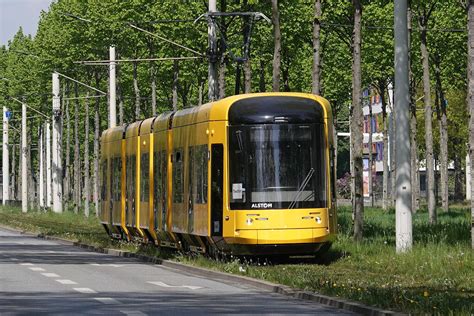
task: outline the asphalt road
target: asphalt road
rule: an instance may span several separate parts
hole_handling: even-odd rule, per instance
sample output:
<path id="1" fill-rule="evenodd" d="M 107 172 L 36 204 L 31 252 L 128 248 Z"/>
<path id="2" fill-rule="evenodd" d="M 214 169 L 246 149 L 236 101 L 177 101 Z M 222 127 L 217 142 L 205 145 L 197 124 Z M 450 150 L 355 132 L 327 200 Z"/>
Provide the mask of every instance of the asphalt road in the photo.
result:
<path id="1" fill-rule="evenodd" d="M 18 233 L 0 229 L 0 315 L 81 314 L 146 315 L 158 314 L 162 315 L 253 314 L 269 314 L 288 315 L 303 314 L 352 315 L 352 313 L 313 303 L 259 290 L 242 284 L 229 283 L 200 277 L 167 267 L 143 263 L 137 260 L 90 252 L 72 246 L 22 235 Z"/>

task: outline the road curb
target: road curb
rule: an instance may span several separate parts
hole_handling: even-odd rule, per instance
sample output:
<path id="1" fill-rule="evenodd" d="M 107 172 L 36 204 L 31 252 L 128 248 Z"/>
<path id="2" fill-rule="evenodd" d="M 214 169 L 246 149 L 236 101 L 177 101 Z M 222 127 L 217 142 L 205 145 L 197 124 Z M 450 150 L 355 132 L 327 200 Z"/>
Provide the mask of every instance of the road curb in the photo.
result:
<path id="1" fill-rule="evenodd" d="M 57 241 L 62 244 L 74 246 L 91 251 L 119 257 L 133 258 L 145 262 L 163 266 L 205 277 L 223 281 L 240 283 L 251 286 L 255 288 L 307 301 L 310 301 L 329 306 L 365 315 L 376 316 L 401 315 L 406 315 L 401 313 L 368 306 L 354 301 L 338 298 L 331 297 L 314 292 L 299 290 L 286 286 L 252 278 L 193 266 L 177 262 L 170 261 L 122 250 L 98 247 L 57 237 L 49 236 L 42 234 L 33 234 L 26 231 L 19 230 L 0 225 L 0 228 L 25 235 L 42 239 Z"/>

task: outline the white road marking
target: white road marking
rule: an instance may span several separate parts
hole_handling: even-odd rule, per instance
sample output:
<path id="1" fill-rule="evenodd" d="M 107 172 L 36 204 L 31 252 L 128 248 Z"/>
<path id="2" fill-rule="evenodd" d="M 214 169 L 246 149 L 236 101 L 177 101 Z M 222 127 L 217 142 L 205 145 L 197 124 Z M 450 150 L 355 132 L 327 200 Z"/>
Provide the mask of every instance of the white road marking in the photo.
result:
<path id="1" fill-rule="evenodd" d="M 45 271 L 45 269 L 38 267 L 30 267 L 29 269 L 33 271 Z"/>
<path id="2" fill-rule="evenodd" d="M 148 283 L 159 286 L 169 288 L 187 288 L 193 290 L 202 289 L 202 287 L 198 286 L 193 286 L 185 285 L 177 286 L 169 285 L 165 283 L 156 281 L 149 281 L 146 283 Z"/>
<path id="3" fill-rule="evenodd" d="M 75 291 L 86 294 L 92 294 L 97 293 L 97 292 L 89 288 L 73 288 Z"/>
<path id="4" fill-rule="evenodd" d="M 56 281 L 62 284 L 77 284 L 76 282 L 66 279 L 57 279 Z"/>
<path id="5" fill-rule="evenodd" d="M 110 267 L 115 267 L 117 268 L 122 267 L 125 265 L 115 264 L 104 264 L 92 263 L 89 265 L 95 266 Z"/>
<path id="6" fill-rule="evenodd" d="M 11 261 L 19 261 L 19 259 L 15 258 L 10 258 Z"/>
<path id="7" fill-rule="evenodd" d="M 120 302 L 115 299 L 106 297 L 103 297 L 99 298 L 93 298 L 96 300 L 104 304 L 114 304 L 116 305 L 121 304 Z"/>
<path id="8" fill-rule="evenodd" d="M 126 315 L 131 316 L 143 316 L 148 315 L 140 311 L 128 311 L 120 310 L 120 312 Z"/>
<path id="9" fill-rule="evenodd" d="M 60 276 L 54 273 L 40 273 L 44 276 L 53 278 L 58 277 Z"/>
<path id="10" fill-rule="evenodd" d="M 32 266 L 35 264 L 29 263 L 22 263 L 19 265 L 26 266 Z"/>

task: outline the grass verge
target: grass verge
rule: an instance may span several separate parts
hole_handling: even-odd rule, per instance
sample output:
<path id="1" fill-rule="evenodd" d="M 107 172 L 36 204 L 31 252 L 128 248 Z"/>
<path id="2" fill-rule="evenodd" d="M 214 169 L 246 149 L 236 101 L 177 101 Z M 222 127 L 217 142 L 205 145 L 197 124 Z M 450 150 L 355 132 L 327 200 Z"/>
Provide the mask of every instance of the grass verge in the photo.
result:
<path id="1" fill-rule="evenodd" d="M 354 243 L 351 238 L 352 222 L 350 208 L 339 208 L 339 237 L 326 256 L 317 262 L 303 261 L 275 264 L 237 260 L 222 262 L 207 259 L 203 257 L 185 256 L 160 250 L 155 247 L 112 241 L 106 235 L 96 218 L 87 219 L 70 211 L 62 214 L 31 212 L 23 214 L 16 208 L 0 208 L 0 224 L 38 233 L 70 239 L 97 246 L 120 249 L 167 258 L 202 267 L 266 280 L 300 289 L 313 291 L 328 295 L 354 300 L 370 305 L 410 313 L 468 315 L 474 314 L 474 252 L 470 246 L 470 214 L 468 209 L 454 208 L 447 213 L 439 213 L 438 224 L 429 226 L 426 210 L 419 211 L 413 218 L 414 248 L 407 254 L 395 254 L 395 211 L 384 212 L 379 209 L 365 209 L 364 242 Z"/>

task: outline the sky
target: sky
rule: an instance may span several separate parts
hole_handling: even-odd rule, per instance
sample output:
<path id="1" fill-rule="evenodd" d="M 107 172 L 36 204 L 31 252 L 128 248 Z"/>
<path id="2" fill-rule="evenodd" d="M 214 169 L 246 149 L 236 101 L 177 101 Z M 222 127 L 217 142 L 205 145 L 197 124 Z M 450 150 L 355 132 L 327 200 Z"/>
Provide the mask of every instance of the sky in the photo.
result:
<path id="1" fill-rule="evenodd" d="M 25 34 L 30 34 L 34 36 L 36 33 L 40 14 L 42 10 L 46 11 L 53 0 L 0 0 L 0 45 L 8 45 L 8 40 L 12 39 L 14 35 L 18 30 L 21 25 Z"/>

